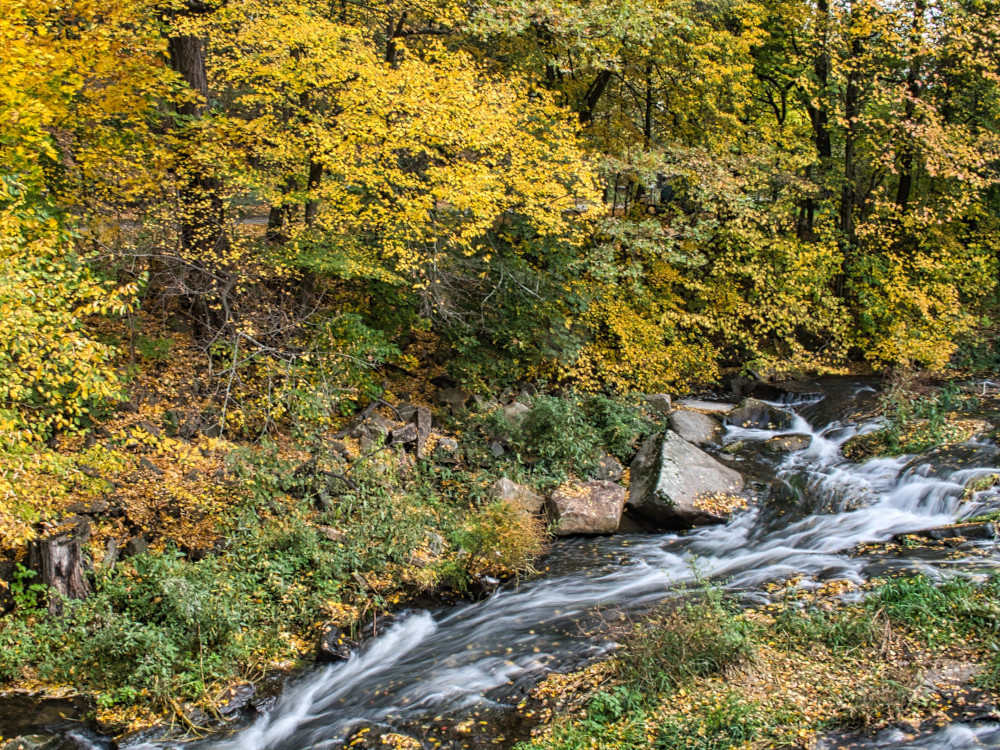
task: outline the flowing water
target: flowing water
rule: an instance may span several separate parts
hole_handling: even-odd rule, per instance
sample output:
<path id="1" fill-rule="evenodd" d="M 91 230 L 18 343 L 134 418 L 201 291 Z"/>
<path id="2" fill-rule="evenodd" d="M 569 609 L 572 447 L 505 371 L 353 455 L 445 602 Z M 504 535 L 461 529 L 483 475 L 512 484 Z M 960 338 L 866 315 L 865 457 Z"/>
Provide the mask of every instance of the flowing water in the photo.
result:
<path id="1" fill-rule="evenodd" d="M 897 534 L 943 525 L 991 507 L 992 495 L 962 502 L 965 483 L 1000 467 L 997 448 L 986 444 L 970 444 L 929 457 L 876 459 L 860 465 L 844 461 L 839 448 L 851 436 L 876 426 L 845 419 L 874 397 L 870 386 L 841 384 L 824 388 L 825 398 L 808 397 L 787 405 L 797 413 L 791 432 L 811 435 L 810 447 L 778 459 L 752 455 L 733 461 L 757 480 L 761 498 L 727 524 L 680 534 L 634 535 L 557 542 L 549 556 L 547 573 L 535 580 L 502 588 L 484 602 L 402 615 L 392 627 L 341 664 L 316 668 L 289 684 L 272 710 L 248 727 L 228 737 L 200 741 L 194 746 L 219 750 L 294 750 L 337 748 L 360 727 L 417 727 L 429 733 L 471 715 L 517 703 L 526 688 L 549 670 L 573 668 L 614 648 L 591 626 L 601 618 L 646 607 L 669 596 L 671 589 L 693 578 L 695 569 L 750 599 L 766 597 L 763 583 L 801 574 L 804 587 L 834 578 L 860 582 L 893 566 L 919 567 L 939 576 L 958 566 L 989 566 L 998 562 L 991 556 L 900 558 L 844 554 L 861 543 L 883 541 Z M 897 736 L 886 735 L 876 746 L 957 748 L 1000 745 L 1000 728 L 956 725 L 939 734 L 907 744 Z M 726 441 L 768 438 L 775 432 L 730 429 Z M 135 746 L 144 750 L 172 748 L 180 744 L 146 742 Z"/>

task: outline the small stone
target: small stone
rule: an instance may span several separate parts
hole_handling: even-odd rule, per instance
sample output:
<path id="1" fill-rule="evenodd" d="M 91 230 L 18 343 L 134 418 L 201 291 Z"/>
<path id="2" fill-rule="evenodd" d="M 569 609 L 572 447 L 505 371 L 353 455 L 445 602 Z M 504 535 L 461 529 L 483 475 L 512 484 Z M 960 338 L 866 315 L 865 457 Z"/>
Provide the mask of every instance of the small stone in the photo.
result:
<path id="1" fill-rule="evenodd" d="M 506 450 L 500 442 L 496 441 L 492 441 L 490 444 L 489 449 L 492 454 L 495 458 L 499 458 L 506 454 Z"/>
<path id="2" fill-rule="evenodd" d="M 418 430 L 416 424 L 410 423 L 403 427 L 396 429 L 391 432 L 391 440 L 393 444 L 406 444 L 418 441 Z"/>
<path id="3" fill-rule="evenodd" d="M 326 539 L 332 542 L 341 542 L 347 538 L 347 533 L 330 526 L 319 525 L 317 529 Z"/>
<path id="4" fill-rule="evenodd" d="M 122 552 L 122 557 L 128 558 L 146 553 L 149 548 L 147 540 L 141 536 L 137 536 L 129 539 L 126 543 Z"/>

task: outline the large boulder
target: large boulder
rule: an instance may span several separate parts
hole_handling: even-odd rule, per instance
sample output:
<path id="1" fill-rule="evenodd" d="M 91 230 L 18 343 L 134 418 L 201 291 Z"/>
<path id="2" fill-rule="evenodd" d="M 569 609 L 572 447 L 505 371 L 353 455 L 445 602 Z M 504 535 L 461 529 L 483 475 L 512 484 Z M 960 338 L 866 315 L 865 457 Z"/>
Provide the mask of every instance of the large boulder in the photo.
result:
<path id="1" fill-rule="evenodd" d="M 624 487 L 607 481 L 591 481 L 584 483 L 574 483 L 561 486 L 553 492 L 549 499 L 549 515 L 554 524 L 554 533 L 559 536 L 612 534 L 618 530 L 626 498 L 626 491 Z"/>
<path id="2" fill-rule="evenodd" d="M 715 419 L 703 413 L 684 410 L 677 410 L 670 415 L 669 420 L 670 427 L 682 438 L 697 445 L 705 445 L 718 443 L 723 430 L 721 424 Z"/>
<path id="3" fill-rule="evenodd" d="M 522 511 L 529 514 L 536 514 L 541 512 L 545 503 L 545 498 L 528 487 L 517 483 L 505 477 L 496 481 L 491 489 L 490 494 L 491 499 L 507 502 Z"/>
<path id="4" fill-rule="evenodd" d="M 794 418 L 792 413 L 754 398 L 747 398 L 735 409 L 726 415 L 726 423 L 738 427 L 773 430 L 782 430 L 790 428 Z"/>
<path id="5" fill-rule="evenodd" d="M 638 514 L 662 526 L 670 528 L 688 528 L 701 525 L 724 522 L 735 508 L 743 506 L 744 500 L 737 495 L 743 488 L 742 476 L 670 430 L 660 435 L 654 435 L 647 439 L 631 464 L 631 482 L 629 494 L 629 506 Z"/>

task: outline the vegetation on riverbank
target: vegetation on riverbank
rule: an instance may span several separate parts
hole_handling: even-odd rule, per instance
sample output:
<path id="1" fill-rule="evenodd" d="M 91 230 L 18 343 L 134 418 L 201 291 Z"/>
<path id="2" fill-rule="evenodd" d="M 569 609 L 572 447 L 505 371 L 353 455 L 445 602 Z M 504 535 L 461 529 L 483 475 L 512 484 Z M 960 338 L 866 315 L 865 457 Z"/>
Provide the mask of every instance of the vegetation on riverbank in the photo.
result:
<path id="1" fill-rule="evenodd" d="M 998 687 L 997 636 L 999 580 L 995 577 L 979 585 L 961 577 L 938 583 L 921 576 L 874 583 L 861 601 L 855 601 L 848 582 L 830 582 L 814 593 L 796 588 L 793 581 L 784 592 L 775 586 L 774 603 L 760 608 L 741 609 L 717 588 L 705 587 L 620 631 L 621 650 L 611 665 L 600 664 L 578 675 L 552 677 L 536 689 L 534 696 L 556 708 L 553 722 L 537 729 L 535 739 L 518 746 L 520 750 L 573 750 L 579 748 L 695 748 L 703 750 L 756 747 L 806 746 L 810 738 L 822 732 L 871 730 L 895 724 L 919 725 L 923 721 L 989 704 Z"/>
<path id="2" fill-rule="evenodd" d="M 995 429 L 991 423 L 973 415 L 985 402 L 973 393 L 961 391 L 952 381 L 940 385 L 921 382 L 925 377 L 911 371 L 903 371 L 888 383 L 880 399 L 879 412 L 885 425 L 849 439 L 842 447 L 843 456 L 853 461 L 862 461 L 872 457 L 922 453 L 930 449 L 946 445 L 962 443 L 978 435 L 983 436 L 993 434 Z"/>
<path id="3" fill-rule="evenodd" d="M 104 421 L 97 440 L 66 436 L 51 445 L 6 453 L 18 468 L 3 475 L 7 498 L 26 498 L 9 506 L 2 537 L 14 552 L 0 585 L 5 616 L 0 621 L 0 681 L 6 688 L 79 691 L 95 697 L 102 726 L 115 731 L 146 725 L 163 712 L 192 727 L 203 722 L 231 697 L 228 688 L 313 659 L 322 629 L 335 625 L 351 638 L 412 598 L 430 596 L 445 603 L 496 584 L 488 581 L 525 574 L 546 545 L 545 520 L 496 497 L 491 489 L 499 477 L 512 477 L 539 493 L 600 468 L 600 457 L 615 453 L 627 459 L 651 424 L 637 402 L 594 396 L 522 396 L 513 422 L 495 402 L 453 412 L 439 408 L 419 458 L 414 443 L 393 443 L 392 429 L 405 426 L 394 409 L 383 404 L 367 416 L 348 416 L 327 428 L 251 443 L 184 432 L 194 396 L 177 365 L 163 358 L 132 378 L 133 399 Z M 39 582 L 25 552 L 33 540 L 66 534 L 82 543 L 83 574 L 92 592 L 82 601 L 65 599 Z M 505 445 L 500 456 L 489 449 L 499 439 Z M 455 435 L 454 447 L 439 448 Z"/>

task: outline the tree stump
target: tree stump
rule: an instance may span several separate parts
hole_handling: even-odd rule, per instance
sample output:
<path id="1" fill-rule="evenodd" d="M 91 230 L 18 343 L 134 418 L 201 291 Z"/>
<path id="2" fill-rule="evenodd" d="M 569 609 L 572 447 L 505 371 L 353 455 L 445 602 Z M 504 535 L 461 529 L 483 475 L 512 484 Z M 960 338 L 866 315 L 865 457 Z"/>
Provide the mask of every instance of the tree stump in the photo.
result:
<path id="1" fill-rule="evenodd" d="M 92 592 L 89 585 L 83 574 L 81 545 L 79 536 L 73 531 L 59 533 L 32 543 L 29 552 L 29 566 L 38 574 L 40 582 L 49 586 L 63 596 L 50 596 L 49 611 L 58 615 L 62 610 L 62 597 L 69 599 L 84 599 Z"/>

